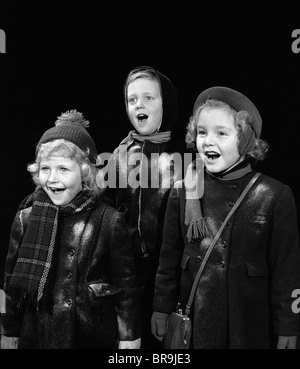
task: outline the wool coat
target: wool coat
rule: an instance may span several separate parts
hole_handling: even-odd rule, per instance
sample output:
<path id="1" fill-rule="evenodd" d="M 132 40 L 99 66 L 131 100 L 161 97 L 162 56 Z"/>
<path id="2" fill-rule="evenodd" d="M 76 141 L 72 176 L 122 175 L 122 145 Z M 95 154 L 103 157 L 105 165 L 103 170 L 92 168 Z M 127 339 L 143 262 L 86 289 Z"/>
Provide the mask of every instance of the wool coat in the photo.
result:
<path id="1" fill-rule="evenodd" d="M 134 340 L 140 337 L 140 318 L 133 254 L 127 226 L 121 213 L 97 200 L 94 207 L 84 212 L 59 216 L 57 233 L 52 264 L 50 283 L 45 301 L 40 304 L 39 308 L 28 306 L 18 309 L 7 294 L 6 314 L 2 315 L 2 333 L 7 336 L 19 337 L 19 348 L 65 349 L 80 348 L 117 348 L 118 340 Z M 16 262 L 20 245 L 28 223 L 31 207 L 17 213 L 12 227 L 10 244 L 6 262 L 6 285 Z"/>
<path id="2" fill-rule="evenodd" d="M 262 174 L 229 221 L 215 246 L 205 267 L 197 289 L 191 315 L 193 323 L 192 344 L 194 348 L 204 349 L 231 348 L 238 349 L 271 348 L 274 336 L 296 336 L 298 331 L 298 315 L 292 311 L 292 292 L 300 287 L 300 253 L 295 202 L 289 186 Z M 217 232 L 229 211 L 255 173 L 253 171 L 240 179 L 223 181 L 205 174 L 204 196 L 201 200 L 203 212 L 212 236 L 204 239 L 200 242 L 188 243 L 186 236 L 186 228 L 184 224 L 185 202 L 185 190 L 182 182 L 177 182 L 169 197 L 159 266 L 157 274 L 154 302 L 154 311 L 169 313 L 175 310 L 178 300 L 182 303 L 183 310 L 187 302 L 193 281 L 212 238 Z"/>
<path id="3" fill-rule="evenodd" d="M 163 222 L 170 188 L 174 185 L 174 167 L 171 154 L 172 150 L 171 146 L 172 142 L 154 143 L 146 139 L 142 142 L 134 138 L 126 147 L 126 158 L 123 162 L 120 147 L 115 149 L 113 155 L 116 168 L 116 189 L 109 188 L 106 194 L 113 201 L 113 205 L 120 211 L 124 212 L 126 222 L 129 226 L 130 235 L 133 243 L 139 285 L 144 286 L 150 279 L 154 281 L 162 238 Z M 149 68 L 156 74 L 160 85 L 163 107 L 162 122 L 158 132 L 171 131 L 173 126 L 177 123 L 177 92 L 171 81 L 165 76 L 153 68 Z M 132 186 L 131 179 L 137 179 L 137 186 Z M 125 103 L 127 106 L 126 91 L 125 87 Z"/>

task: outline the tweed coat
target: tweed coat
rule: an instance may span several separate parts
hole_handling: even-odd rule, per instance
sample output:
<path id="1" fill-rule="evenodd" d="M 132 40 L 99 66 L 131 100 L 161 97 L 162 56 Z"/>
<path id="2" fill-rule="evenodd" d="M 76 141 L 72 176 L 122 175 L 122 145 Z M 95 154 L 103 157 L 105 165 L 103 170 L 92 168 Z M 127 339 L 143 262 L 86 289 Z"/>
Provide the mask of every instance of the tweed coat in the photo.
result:
<path id="1" fill-rule="evenodd" d="M 270 348 L 274 335 L 291 336 L 298 334 L 298 315 L 294 314 L 291 308 L 293 301 L 291 295 L 294 290 L 300 287 L 300 255 L 297 224 L 296 209 L 291 189 L 286 185 L 263 174 L 250 191 L 226 226 L 207 263 L 197 289 L 191 316 L 193 321 L 193 348 Z M 188 243 L 184 221 L 185 191 L 182 182 L 177 182 L 169 197 L 159 266 L 156 278 L 155 294 L 153 307 L 155 311 L 166 313 L 174 311 L 178 301 L 182 302 L 184 309 L 195 276 L 211 240 L 211 237 L 195 243 Z M 253 171 L 247 175 L 237 180 L 222 181 L 205 174 L 204 198 L 201 200 L 203 212 L 212 235 L 216 234 L 224 219 L 255 172 Z"/>
<path id="2" fill-rule="evenodd" d="M 38 309 L 29 307 L 17 309 L 7 294 L 7 302 L 6 313 L 2 316 L 3 334 L 14 337 L 19 337 L 19 348 L 61 348 L 65 349 L 78 348 L 116 348 L 119 340 L 133 340 L 140 337 L 140 325 L 139 310 L 132 248 L 127 227 L 122 214 L 109 206 L 97 201 L 94 208 L 78 214 L 60 215 L 56 240 L 51 283 L 46 301 L 40 305 Z M 31 207 L 17 213 L 11 231 L 11 239 L 6 264 L 6 271 L 5 284 L 13 270 L 17 257 L 20 244 L 26 228 Z"/>

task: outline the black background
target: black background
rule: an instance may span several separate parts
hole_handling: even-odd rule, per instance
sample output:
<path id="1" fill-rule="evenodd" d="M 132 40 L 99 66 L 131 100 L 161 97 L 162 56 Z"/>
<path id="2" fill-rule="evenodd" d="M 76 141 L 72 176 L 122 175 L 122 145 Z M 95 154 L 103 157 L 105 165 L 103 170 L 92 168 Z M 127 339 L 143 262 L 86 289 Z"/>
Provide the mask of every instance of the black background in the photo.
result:
<path id="1" fill-rule="evenodd" d="M 8 243 L 11 224 L 19 203 L 34 187 L 25 166 L 34 159 L 35 146 L 43 132 L 52 126 L 57 117 L 66 110 L 77 109 L 91 122 L 90 132 L 96 142 L 99 152 L 111 152 L 127 134 L 131 127 L 126 115 L 123 97 L 123 85 L 128 72 L 137 65 L 149 65 L 167 75 L 177 88 L 179 99 L 179 122 L 173 134 L 179 153 L 185 150 L 184 138 L 186 126 L 196 97 L 203 89 L 216 85 L 223 85 L 239 90 L 255 102 L 263 118 L 262 138 L 266 139 L 270 145 L 269 157 L 257 168 L 262 172 L 278 179 L 291 186 L 298 208 L 300 204 L 300 191 L 298 187 L 299 169 L 299 155 L 300 55 L 292 52 L 292 30 L 300 28 L 300 22 L 296 7 L 291 3 L 262 7 L 240 2 L 232 6 L 228 2 L 190 1 L 162 1 L 150 1 L 87 1 L 79 3 L 54 2 L 24 3 L 13 1 L 1 4 L 0 17 L 0 28 L 5 30 L 7 39 L 6 54 L 1 54 L 1 188 L 2 197 L 1 214 L 0 266 L 3 264 Z"/>

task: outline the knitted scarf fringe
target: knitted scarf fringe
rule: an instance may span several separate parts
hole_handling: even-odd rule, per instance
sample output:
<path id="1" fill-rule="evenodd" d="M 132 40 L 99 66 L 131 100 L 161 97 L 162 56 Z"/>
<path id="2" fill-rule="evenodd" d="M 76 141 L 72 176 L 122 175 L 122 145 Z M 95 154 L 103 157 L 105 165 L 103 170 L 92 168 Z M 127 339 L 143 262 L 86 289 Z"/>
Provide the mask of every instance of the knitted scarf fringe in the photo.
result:
<path id="1" fill-rule="evenodd" d="M 210 236 L 210 234 L 205 218 L 200 218 L 195 220 L 191 220 L 188 225 L 187 234 L 187 238 L 189 243 L 194 242 L 201 241 L 202 239 Z"/>

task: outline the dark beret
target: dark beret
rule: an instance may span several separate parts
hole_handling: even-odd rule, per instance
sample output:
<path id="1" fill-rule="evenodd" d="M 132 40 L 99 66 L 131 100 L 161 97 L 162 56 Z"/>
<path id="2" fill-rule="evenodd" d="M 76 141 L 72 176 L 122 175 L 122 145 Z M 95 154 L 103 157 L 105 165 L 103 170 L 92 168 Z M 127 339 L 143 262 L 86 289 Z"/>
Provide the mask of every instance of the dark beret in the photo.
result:
<path id="1" fill-rule="evenodd" d="M 258 110 L 251 100 L 241 93 L 237 91 L 230 88 L 220 86 L 216 86 L 207 89 L 200 93 L 195 102 L 193 112 L 195 114 L 200 106 L 205 103 L 205 101 L 209 99 L 213 99 L 225 102 L 227 104 L 237 111 L 237 112 L 242 110 L 247 111 L 251 115 L 252 119 L 252 126 L 256 134 L 257 138 L 259 138 L 261 133 L 262 127 L 262 119 L 260 114 Z"/>

